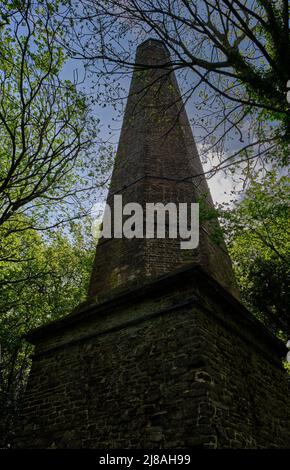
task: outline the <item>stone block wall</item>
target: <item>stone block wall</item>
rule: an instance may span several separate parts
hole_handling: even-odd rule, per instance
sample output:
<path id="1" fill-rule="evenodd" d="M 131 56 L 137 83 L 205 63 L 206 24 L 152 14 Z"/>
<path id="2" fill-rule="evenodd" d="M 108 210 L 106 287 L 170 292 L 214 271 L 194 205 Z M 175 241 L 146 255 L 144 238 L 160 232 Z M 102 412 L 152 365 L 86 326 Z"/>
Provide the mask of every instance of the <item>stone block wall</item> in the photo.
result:
<path id="1" fill-rule="evenodd" d="M 97 306 L 91 306 L 43 329 L 36 331 L 29 339 L 37 345 L 15 447 L 46 448 L 231 448 L 290 447 L 289 394 L 281 361 L 284 351 L 283 346 L 260 326 L 241 305 L 199 269 L 194 268 L 162 279 L 142 289 L 136 290 Z"/>

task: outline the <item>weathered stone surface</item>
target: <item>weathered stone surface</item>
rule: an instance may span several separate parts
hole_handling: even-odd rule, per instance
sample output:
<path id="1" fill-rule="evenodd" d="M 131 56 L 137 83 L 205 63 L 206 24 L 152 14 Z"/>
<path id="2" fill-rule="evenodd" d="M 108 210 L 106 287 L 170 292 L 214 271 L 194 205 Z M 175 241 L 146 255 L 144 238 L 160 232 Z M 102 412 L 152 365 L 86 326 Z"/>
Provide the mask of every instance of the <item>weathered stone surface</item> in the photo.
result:
<path id="1" fill-rule="evenodd" d="M 285 348 L 259 325 L 244 308 L 198 268 L 193 268 L 171 276 L 99 306 L 92 306 L 32 334 L 30 339 L 37 347 L 24 404 L 19 434 L 15 445 L 19 447 L 120 448 L 168 448 L 176 447 L 237 448 L 290 447 L 289 393 L 281 363 Z"/>

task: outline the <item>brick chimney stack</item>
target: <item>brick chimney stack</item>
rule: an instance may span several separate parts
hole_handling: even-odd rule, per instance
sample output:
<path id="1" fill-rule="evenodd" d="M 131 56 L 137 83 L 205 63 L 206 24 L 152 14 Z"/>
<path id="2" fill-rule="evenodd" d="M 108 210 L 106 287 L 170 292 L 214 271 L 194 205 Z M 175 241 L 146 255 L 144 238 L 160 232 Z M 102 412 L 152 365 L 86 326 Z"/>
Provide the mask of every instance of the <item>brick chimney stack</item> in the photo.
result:
<path id="1" fill-rule="evenodd" d="M 123 205 L 132 202 L 137 202 L 145 208 L 145 203 L 190 203 L 206 199 L 208 207 L 213 208 L 213 204 L 176 79 L 170 63 L 170 55 L 164 44 L 159 40 L 149 39 L 137 47 L 135 66 L 125 113 L 107 202 L 112 207 L 113 195 L 122 195 Z M 89 299 L 100 301 L 114 293 L 136 287 L 191 264 L 198 264 L 233 295 L 238 296 L 230 260 L 223 240 L 218 247 L 211 239 L 213 226 L 201 221 L 199 247 L 194 250 L 181 250 L 179 239 L 150 239 L 124 238 L 100 239 L 98 243 L 89 290 Z M 213 225 L 217 228 L 219 223 L 215 221 Z"/>

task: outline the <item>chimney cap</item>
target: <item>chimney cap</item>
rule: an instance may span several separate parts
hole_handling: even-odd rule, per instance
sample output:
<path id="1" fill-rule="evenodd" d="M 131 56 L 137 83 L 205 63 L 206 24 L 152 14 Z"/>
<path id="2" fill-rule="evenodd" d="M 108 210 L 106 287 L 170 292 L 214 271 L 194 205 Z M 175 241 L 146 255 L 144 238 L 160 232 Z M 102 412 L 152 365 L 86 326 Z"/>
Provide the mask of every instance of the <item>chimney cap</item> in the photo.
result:
<path id="1" fill-rule="evenodd" d="M 157 38 L 150 37 L 141 43 L 137 46 L 137 49 L 142 48 L 144 48 L 152 46 L 157 46 L 165 50 L 168 55 L 170 55 L 169 49 L 163 41 Z"/>

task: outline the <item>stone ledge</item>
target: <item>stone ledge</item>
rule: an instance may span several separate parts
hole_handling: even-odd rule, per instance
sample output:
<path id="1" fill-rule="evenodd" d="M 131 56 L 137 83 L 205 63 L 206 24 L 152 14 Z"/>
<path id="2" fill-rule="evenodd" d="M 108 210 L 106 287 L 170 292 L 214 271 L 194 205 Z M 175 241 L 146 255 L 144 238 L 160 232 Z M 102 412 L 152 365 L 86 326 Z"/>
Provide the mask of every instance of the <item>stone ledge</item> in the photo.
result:
<path id="1" fill-rule="evenodd" d="M 187 297 L 186 302 L 196 303 L 207 314 L 213 314 L 218 317 L 217 309 L 212 309 L 212 304 L 223 305 L 225 311 L 225 319 L 219 318 L 224 324 L 226 320 L 228 328 L 233 329 L 233 324 L 236 330 L 240 327 L 242 336 L 248 336 L 247 341 L 263 344 L 264 350 L 269 350 L 279 358 L 286 356 L 286 346 L 270 332 L 235 298 L 214 280 L 199 266 L 192 265 L 187 268 L 183 268 L 170 275 L 163 276 L 142 286 L 122 292 L 115 292 L 103 303 L 87 302 L 82 304 L 70 314 L 60 319 L 33 330 L 25 336 L 26 340 L 33 344 L 49 338 L 77 325 L 96 320 L 100 322 L 115 315 L 110 313 L 116 309 L 126 309 L 141 302 L 147 302 L 148 297 L 154 300 L 160 298 L 169 287 L 171 292 L 176 291 L 178 297 L 178 288 L 183 286 L 187 283 L 189 289 L 194 289 Z M 154 311 L 143 313 L 141 304 L 141 315 L 129 322 L 140 322 L 153 315 L 169 312 L 181 305 L 182 301 L 170 303 Z M 202 289 L 207 286 L 207 295 L 211 302 L 207 306 L 202 297 Z M 112 327 L 120 329 L 122 324 L 126 325 L 128 321 L 124 321 L 120 322 Z M 101 328 L 95 335 L 104 333 Z M 246 329 L 251 335 L 244 334 Z"/>

